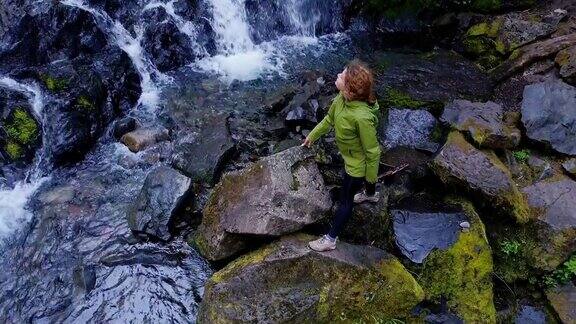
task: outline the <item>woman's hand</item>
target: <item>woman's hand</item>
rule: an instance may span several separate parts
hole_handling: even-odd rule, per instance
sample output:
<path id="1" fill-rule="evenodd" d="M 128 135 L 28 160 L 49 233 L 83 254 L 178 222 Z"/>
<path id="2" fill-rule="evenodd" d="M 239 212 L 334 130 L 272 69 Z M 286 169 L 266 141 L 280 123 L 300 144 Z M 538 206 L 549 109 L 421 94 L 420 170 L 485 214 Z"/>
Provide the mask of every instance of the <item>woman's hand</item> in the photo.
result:
<path id="1" fill-rule="evenodd" d="M 306 137 L 301 145 L 301 146 L 310 148 L 310 147 L 312 143 L 312 141 L 308 138 L 310 137 Z"/>

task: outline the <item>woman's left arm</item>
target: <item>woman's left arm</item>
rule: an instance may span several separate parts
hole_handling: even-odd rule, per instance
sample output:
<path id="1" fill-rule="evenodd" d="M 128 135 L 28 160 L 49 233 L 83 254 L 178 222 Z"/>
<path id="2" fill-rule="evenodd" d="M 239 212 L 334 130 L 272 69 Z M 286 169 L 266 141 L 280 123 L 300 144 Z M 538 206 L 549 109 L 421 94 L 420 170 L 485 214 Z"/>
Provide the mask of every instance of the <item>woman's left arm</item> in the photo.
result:
<path id="1" fill-rule="evenodd" d="M 377 136 L 375 116 L 369 116 L 372 118 L 365 117 L 358 119 L 357 122 L 358 131 L 363 150 L 366 156 L 366 173 L 365 177 L 367 182 L 372 183 L 376 183 L 378 178 L 378 172 L 380 161 L 380 157 L 381 151 Z"/>

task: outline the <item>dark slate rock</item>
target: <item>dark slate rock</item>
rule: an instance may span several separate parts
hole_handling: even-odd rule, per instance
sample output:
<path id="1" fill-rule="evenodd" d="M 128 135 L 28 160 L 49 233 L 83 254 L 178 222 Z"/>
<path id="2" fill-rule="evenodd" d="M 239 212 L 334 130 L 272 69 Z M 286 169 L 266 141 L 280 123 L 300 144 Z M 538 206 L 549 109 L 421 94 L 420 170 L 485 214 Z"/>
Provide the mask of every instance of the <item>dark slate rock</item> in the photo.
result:
<path id="1" fill-rule="evenodd" d="M 522 120 L 527 132 L 527 136 L 531 139 L 551 145 L 553 149 L 561 153 L 572 155 L 576 155 L 576 88 L 573 87 L 561 81 L 549 81 L 526 86 L 524 92 L 524 98 L 522 104 Z"/>
<path id="2" fill-rule="evenodd" d="M 412 261 L 416 263 L 422 263 L 431 251 L 435 249 L 446 249 L 456 242 L 461 231 L 460 223 L 468 220 L 465 213 L 459 212 L 422 212 L 406 210 L 394 210 L 391 212 L 393 219 L 393 224 L 396 243 L 404 255 Z"/>
<path id="3" fill-rule="evenodd" d="M 388 124 L 383 145 L 388 149 L 392 149 L 398 147 L 404 147 L 427 151 L 433 153 L 437 151 L 441 144 L 435 142 L 432 138 L 433 133 L 438 125 L 436 118 L 430 113 L 424 110 L 402 109 L 390 109 L 388 117 Z"/>
<path id="4" fill-rule="evenodd" d="M 188 197 L 191 184 L 191 180 L 170 167 L 161 166 L 152 170 L 147 176 L 140 193 L 131 207 L 128 213 L 128 222 L 131 229 L 135 234 L 146 237 L 150 237 L 166 241 L 171 238 L 170 229 L 170 225 L 177 213 L 178 213 Z"/>
<path id="5" fill-rule="evenodd" d="M 218 181 L 221 172 L 225 164 L 234 152 L 234 143 L 230 134 L 227 123 L 228 115 L 223 114 L 204 117 L 204 121 L 198 132 L 186 135 L 179 138 L 175 148 L 175 152 L 172 159 L 172 165 L 176 168 L 180 170 L 194 181 L 207 183 L 211 185 Z"/>

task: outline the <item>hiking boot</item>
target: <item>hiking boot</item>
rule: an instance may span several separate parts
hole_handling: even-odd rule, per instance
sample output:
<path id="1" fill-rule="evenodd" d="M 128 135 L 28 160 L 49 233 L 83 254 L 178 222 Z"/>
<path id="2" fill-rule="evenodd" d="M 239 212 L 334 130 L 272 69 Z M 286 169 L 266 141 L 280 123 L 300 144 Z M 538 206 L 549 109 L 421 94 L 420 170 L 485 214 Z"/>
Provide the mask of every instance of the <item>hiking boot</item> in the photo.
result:
<path id="1" fill-rule="evenodd" d="M 379 192 L 376 192 L 374 195 L 370 196 L 366 194 L 365 190 L 358 193 L 354 196 L 354 203 L 359 204 L 365 202 L 377 203 L 379 200 Z"/>
<path id="2" fill-rule="evenodd" d="M 308 244 L 311 249 L 319 252 L 330 251 L 336 249 L 336 240 L 333 240 L 325 235 L 316 240 L 312 241 L 311 240 Z"/>

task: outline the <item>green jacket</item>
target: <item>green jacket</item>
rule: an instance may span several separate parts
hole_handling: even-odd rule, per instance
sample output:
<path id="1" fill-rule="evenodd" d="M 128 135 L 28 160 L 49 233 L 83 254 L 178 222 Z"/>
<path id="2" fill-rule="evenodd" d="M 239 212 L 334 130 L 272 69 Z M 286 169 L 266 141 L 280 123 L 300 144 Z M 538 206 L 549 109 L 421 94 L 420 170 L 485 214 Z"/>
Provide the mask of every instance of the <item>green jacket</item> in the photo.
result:
<path id="1" fill-rule="evenodd" d="M 312 143 L 334 128 L 337 146 L 345 162 L 345 170 L 350 176 L 357 177 L 365 177 L 366 181 L 372 183 L 376 183 L 378 176 L 378 171 L 381 153 L 376 130 L 378 119 L 376 115 L 380 107 L 377 102 L 371 107 L 366 102 L 356 101 L 346 101 L 341 92 L 333 101 L 327 114 L 324 118 L 311 132 L 308 137 Z"/>

